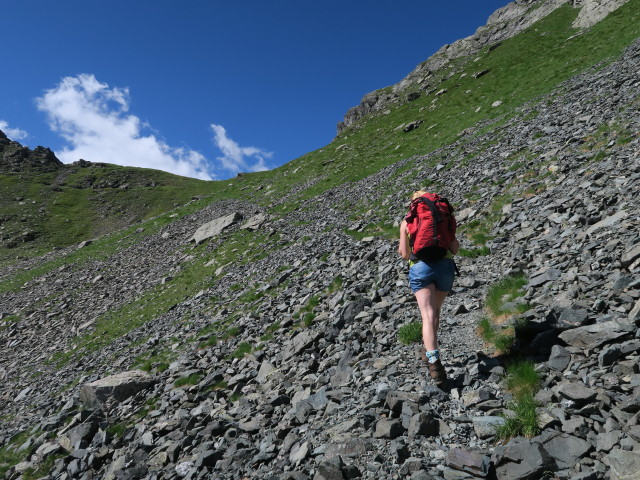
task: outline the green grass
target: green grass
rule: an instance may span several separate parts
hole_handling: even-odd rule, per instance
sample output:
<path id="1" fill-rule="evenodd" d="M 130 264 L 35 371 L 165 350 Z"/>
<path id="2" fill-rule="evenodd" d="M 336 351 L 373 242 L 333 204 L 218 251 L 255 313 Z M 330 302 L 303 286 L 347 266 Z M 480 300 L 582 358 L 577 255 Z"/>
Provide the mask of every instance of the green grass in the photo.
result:
<path id="1" fill-rule="evenodd" d="M 5 232 L 10 236 L 24 229 L 23 220 L 27 219 L 27 229 L 37 232 L 35 241 L 19 244 L 13 249 L 0 249 L 0 263 L 4 263 L 18 251 L 20 255 L 33 256 L 57 246 L 66 246 L 107 233 L 164 213 L 190 201 L 193 195 L 209 194 L 221 188 L 217 183 L 182 177 L 156 170 L 95 164 L 86 168 L 67 165 L 56 172 L 36 173 L 26 176 L 20 173 L 0 174 L 0 211 L 7 214 L 8 219 L 5 223 Z M 130 188 L 91 188 L 103 182 L 114 181 L 128 184 Z M 23 206 L 14 200 L 17 196 L 24 198 Z"/>
<path id="2" fill-rule="evenodd" d="M 253 350 L 253 349 L 252 345 L 248 342 L 241 342 L 237 347 L 236 349 L 231 355 L 232 358 L 236 358 L 240 359 L 244 357 L 245 355 L 250 354 Z"/>
<path id="3" fill-rule="evenodd" d="M 177 356 L 177 352 L 170 349 L 163 349 L 163 350 L 146 353 L 134 358 L 133 367 L 149 372 L 154 371 L 160 373 L 166 370 L 170 364 Z"/>
<path id="4" fill-rule="evenodd" d="M 508 365 L 505 380 L 506 389 L 515 395 L 516 399 L 527 395 L 534 395 L 539 388 L 541 380 L 540 375 L 536 370 L 533 362 L 524 360 L 520 360 Z"/>
<path id="5" fill-rule="evenodd" d="M 174 387 L 188 386 L 193 385 L 197 385 L 202 378 L 202 375 L 197 373 L 193 373 L 185 377 L 182 377 L 178 379 L 174 382 Z"/>
<path id="6" fill-rule="evenodd" d="M 512 393 L 514 400 L 507 407 L 514 415 L 505 415 L 505 423 L 496 430 L 497 438 L 506 440 L 518 436 L 533 437 L 539 434 L 541 430 L 538 425 L 537 404 L 534 397 L 539 388 L 541 380 L 539 373 L 535 369 L 534 363 L 526 360 L 519 360 L 507 366 L 507 371 L 504 382 L 508 391 Z"/>
<path id="7" fill-rule="evenodd" d="M 16 435 L 0 449 L 0 478 L 4 478 L 6 473 L 10 468 L 24 460 L 27 455 L 28 451 L 18 451 L 18 449 L 31 435 L 27 432 L 23 432 Z"/>
<path id="8" fill-rule="evenodd" d="M 497 326 L 487 317 L 483 317 L 478 324 L 478 330 L 481 337 L 485 342 L 493 346 L 494 349 L 500 353 L 505 353 L 509 352 L 515 340 L 514 329 L 512 328 L 503 329 Z"/>
<path id="9" fill-rule="evenodd" d="M 519 436 L 523 436 L 530 438 L 537 436 L 541 430 L 538 424 L 538 417 L 536 411 L 537 406 L 534 398 L 531 394 L 527 394 L 508 404 L 508 408 L 515 413 L 514 417 L 504 415 L 505 423 L 496 429 L 496 438 L 506 440 Z"/>
<path id="10" fill-rule="evenodd" d="M 390 224 L 369 224 L 360 231 L 345 229 L 345 233 L 358 240 L 361 240 L 366 237 L 380 237 L 392 240 L 398 236 L 398 228 Z"/>
<path id="11" fill-rule="evenodd" d="M 54 463 L 59 459 L 64 458 L 68 455 L 61 453 L 56 453 L 48 456 L 43 462 L 39 464 L 37 468 L 30 468 L 25 471 L 22 475 L 22 480 L 34 480 L 43 478 L 50 474 L 53 469 Z"/>
<path id="12" fill-rule="evenodd" d="M 204 348 L 211 347 L 217 345 L 217 344 L 219 340 L 217 336 L 215 335 L 211 335 L 207 340 L 200 343 L 200 348 Z"/>
<path id="13" fill-rule="evenodd" d="M 122 437 L 124 433 L 127 429 L 127 427 L 124 423 L 120 422 L 107 426 L 106 432 L 115 437 Z"/>
<path id="14" fill-rule="evenodd" d="M 313 311 L 315 307 L 319 305 L 320 301 L 320 295 L 312 295 L 309 299 L 305 305 L 294 315 L 294 318 L 299 318 L 301 324 L 307 327 L 311 326 L 316 315 Z"/>
<path id="15" fill-rule="evenodd" d="M 305 327 L 310 327 L 313 323 L 314 318 L 315 320 L 315 314 L 311 312 L 308 312 L 304 314 L 302 318 L 302 322 Z"/>
<path id="16" fill-rule="evenodd" d="M 416 342 L 421 340 L 422 336 L 422 322 L 413 322 L 408 324 L 401 326 L 398 331 L 398 340 L 402 343 L 406 345 Z"/>
<path id="17" fill-rule="evenodd" d="M 327 293 L 330 294 L 334 293 L 342 289 L 343 281 L 342 277 L 337 275 L 327 289 Z"/>
<path id="18" fill-rule="evenodd" d="M 277 321 L 265 328 L 265 334 L 263 334 L 260 338 L 261 341 L 265 342 L 270 340 L 274 338 L 274 333 L 281 328 L 281 322 Z"/>
<path id="19" fill-rule="evenodd" d="M 524 294 L 522 288 L 527 284 L 528 280 L 523 273 L 518 275 L 512 275 L 505 278 L 490 287 L 487 294 L 486 303 L 487 308 L 493 317 L 499 317 L 503 315 L 509 315 L 517 313 L 523 313 L 531 308 L 528 303 L 517 303 L 514 305 L 508 305 Z"/>

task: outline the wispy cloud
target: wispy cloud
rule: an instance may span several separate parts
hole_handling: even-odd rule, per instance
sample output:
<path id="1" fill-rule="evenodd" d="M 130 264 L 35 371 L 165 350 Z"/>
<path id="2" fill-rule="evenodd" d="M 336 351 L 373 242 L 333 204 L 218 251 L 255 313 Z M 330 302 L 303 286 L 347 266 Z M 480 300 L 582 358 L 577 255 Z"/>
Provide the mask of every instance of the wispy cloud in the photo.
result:
<path id="1" fill-rule="evenodd" d="M 137 116 L 127 113 L 129 109 L 129 92 L 127 88 L 110 88 L 108 84 L 99 82 L 92 74 L 82 74 L 77 76 L 63 78 L 55 88 L 46 91 L 43 96 L 36 99 L 37 107 L 48 115 L 51 129 L 59 134 L 69 143 L 60 151 L 56 151 L 56 155 L 64 162 L 72 162 L 81 158 L 91 161 L 97 161 L 123 165 L 159 169 L 180 175 L 204 179 L 211 179 L 213 175 L 209 172 L 206 158 L 199 152 L 188 149 L 171 147 L 162 140 L 151 134 L 146 135 L 141 131 L 145 127 Z"/>
<path id="2" fill-rule="evenodd" d="M 254 147 L 242 147 L 228 136 L 224 127 L 220 125 L 212 124 L 211 127 L 214 133 L 213 140 L 217 148 L 221 151 L 223 155 L 217 158 L 222 168 L 234 173 L 243 172 L 252 172 L 268 170 L 269 168 L 266 163 L 266 160 L 272 157 L 273 153 Z"/>
<path id="3" fill-rule="evenodd" d="M 0 130 L 4 132 L 7 137 L 14 141 L 27 139 L 29 137 L 29 133 L 19 128 L 11 128 L 8 123 L 4 120 L 0 120 Z"/>

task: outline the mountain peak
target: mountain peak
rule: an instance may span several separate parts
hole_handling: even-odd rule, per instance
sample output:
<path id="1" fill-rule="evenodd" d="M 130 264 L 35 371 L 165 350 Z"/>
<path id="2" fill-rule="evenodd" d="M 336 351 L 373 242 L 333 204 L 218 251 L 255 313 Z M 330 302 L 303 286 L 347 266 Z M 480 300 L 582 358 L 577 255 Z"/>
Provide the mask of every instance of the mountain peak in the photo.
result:
<path id="1" fill-rule="evenodd" d="M 64 164 L 55 156 L 53 151 L 45 147 L 39 146 L 32 150 L 16 141 L 10 140 L 0 129 L 0 173 L 4 173 L 37 170 L 46 171 L 55 171 Z"/>

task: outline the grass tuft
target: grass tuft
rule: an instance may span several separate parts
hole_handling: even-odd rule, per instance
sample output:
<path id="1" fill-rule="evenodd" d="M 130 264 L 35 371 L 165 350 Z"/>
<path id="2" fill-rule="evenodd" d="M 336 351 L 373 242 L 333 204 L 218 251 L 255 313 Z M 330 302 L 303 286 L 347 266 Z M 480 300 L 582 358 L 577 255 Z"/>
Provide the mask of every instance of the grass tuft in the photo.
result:
<path id="1" fill-rule="evenodd" d="M 189 385 L 196 385 L 201 380 L 202 376 L 201 374 L 197 373 L 196 373 L 191 374 L 191 375 L 177 379 L 174 383 L 174 387 L 179 387 Z"/>
<path id="2" fill-rule="evenodd" d="M 522 360 L 513 363 L 507 367 L 507 374 L 505 380 L 507 390 L 513 393 L 516 399 L 527 395 L 533 395 L 538 389 L 541 381 L 539 372 L 535 368 L 534 362 Z"/>
<path id="3" fill-rule="evenodd" d="M 517 313 L 523 313 L 531 308 L 528 303 L 517 303 L 513 306 L 512 302 L 523 295 L 522 289 L 527 283 L 527 279 L 524 274 L 507 276 L 496 284 L 491 286 L 488 291 L 486 301 L 486 305 L 491 314 L 495 317 Z"/>
<path id="4" fill-rule="evenodd" d="M 518 436 L 533 437 L 539 434 L 541 430 L 538 424 L 537 405 L 534 397 L 539 387 L 541 380 L 533 362 L 525 360 L 521 360 L 510 364 L 507 368 L 507 373 L 505 377 L 505 383 L 507 390 L 513 394 L 515 400 L 507 406 L 513 412 L 513 416 L 505 416 L 505 424 L 497 428 L 496 436 L 501 439 L 508 439 Z"/>
<path id="5" fill-rule="evenodd" d="M 422 336 L 422 322 L 413 322 L 402 326 L 399 329 L 398 334 L 398 338 L 400 342 L 406 345 L 416 342 L 421 340 Z"/>
<path id="6" fill-rule="evenodd" d="M 231 357 L 239 359 L 252 352 L 253 348 L 251 344 L 247 342 L 243 342 L 238 345 L 236 349 L 231 355 Z"/>
<path id="7" fill-rule="evenodd" d="M 514 416 L 505 416 L 505 423 L 496 429 L 496 437 L 505 440 L 519 436 L 524 436 L 528 438 L 532 438 L 539 434 L 541 430 L 538 424 L 538 419 L 536 410 L 537 406 L 534 397 L 530 392 L 507 405 L 509 409 L 514 412 Z"/>
<path id="8" fill-rule="evenodd" d="M 513 328 L 508 328 L 503 330 L 495 325 L 488 317 L 483 317 L 478 324 L 478 331 L 482 339 L 489 344 L 493 345 L 496 350 L 501 353 L 506 353 L 510 351 L 515 339 Z"/>

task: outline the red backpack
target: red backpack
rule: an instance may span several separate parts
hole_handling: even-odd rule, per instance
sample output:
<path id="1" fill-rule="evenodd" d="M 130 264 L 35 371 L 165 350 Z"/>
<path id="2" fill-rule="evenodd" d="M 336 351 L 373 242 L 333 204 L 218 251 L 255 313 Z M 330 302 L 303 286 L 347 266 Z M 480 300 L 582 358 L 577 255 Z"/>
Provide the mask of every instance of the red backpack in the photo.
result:
<path id="1" fill-rule="evenodd" d="M 418 259 L 425 261 L 434 261 L 443 258 L 449 250 L 450 245 L 455 237 L 456 227 L 456 221 L 453 215 L 453 209 L 446 198 L 432 193 L 426 193 L 411 202 L 409 211 L 405 218 L 413 254 Z"/>

